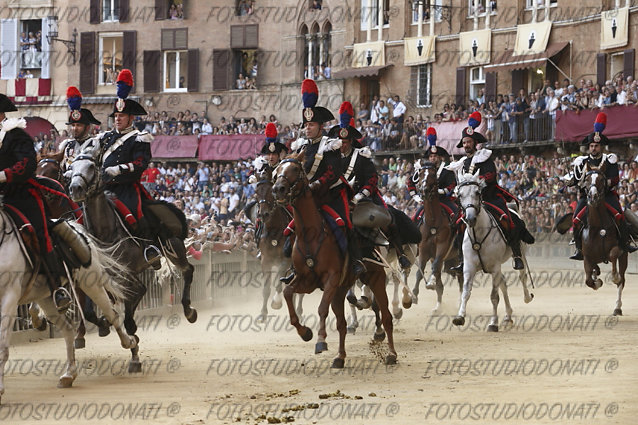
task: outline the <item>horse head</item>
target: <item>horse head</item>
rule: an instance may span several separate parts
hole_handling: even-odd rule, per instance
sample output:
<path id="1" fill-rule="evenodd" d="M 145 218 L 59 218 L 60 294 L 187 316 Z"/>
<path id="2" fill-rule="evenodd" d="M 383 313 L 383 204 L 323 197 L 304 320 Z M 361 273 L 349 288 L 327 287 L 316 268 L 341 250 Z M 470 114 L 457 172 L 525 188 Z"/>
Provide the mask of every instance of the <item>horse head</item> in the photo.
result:
<path id="1" fill-rule="evenodd" d="M 42 155 L 39 159 L 35 173 L 36 175 L 48 177 L 57 181 L 62 182 L 61 164 L 64 156 L 64 151 L 58 152 L 60 153 Z"/>
<path id="2" fill-rule="evenodd" d="M 455 189 L 455 195 L 457 198 L 464 215 L 464 221 L 472 228 L 476 223 L 479 214 L 480 214 L 482 202 L 481 192 L 486 186 L 484 179 L 479 176 L 479 171 L 478 169 L 474 175 L 469 173 L 463 174 L 459 173 L 458 178 L 458 184 Z"/>
<path id="3" fill-rule="evenodd" d="M 258 207 L 257 210 L 257 217 L 263 221 L 267 221 L 270 217 L 272 212 L 276 206 L 276 203 L 273 194 L 273 183 L 271 179 L 271 172 L 267 171 L 267 178 L 263 178 L 258 181 L 256 185 L 255 192 Z"/>
<path id="4" fill-rule="evenodd" d="M 275 179 L 275 183 L 272 189 L 273 194 L 277 202 L 281 204 L 290 204 L 306 190 L 308 186 L 308 180 L 303 168 L 303 164 L 304 152 L 296 155 L 291 155 L 282 161 L 274 171 Z"/>
<path id="5" fill-rule="evenodd" d="M 606 191 L 606 186 L 607 184 L 605 174 L 605 163 L 600 167 L 590 167 L 588 163 L 585 169 L 584 182 L 587 188 L 587 197 L 588 205 L 595 207 L 599 206 Z"/>
<path id="6" fill-rule="evenodd" d="M 96 191 L 101 182 L 100 176 L 98 171 L 100 150 L 99 142 L 97 140 L 93 143 L 86 143 L 70 165 L 70 182 L 69 189 L 71 197 L 75 202 L 79 202 L 83 201 L 89 196 Z"/>
<path id="7" fill-rule="evenodd" d="M 437 170 L 434 164 L 428 161 L 421 164 L 420 175 L 420 190 L 424 199 L 432 200 L 438 196 L 438 187 Z"/>

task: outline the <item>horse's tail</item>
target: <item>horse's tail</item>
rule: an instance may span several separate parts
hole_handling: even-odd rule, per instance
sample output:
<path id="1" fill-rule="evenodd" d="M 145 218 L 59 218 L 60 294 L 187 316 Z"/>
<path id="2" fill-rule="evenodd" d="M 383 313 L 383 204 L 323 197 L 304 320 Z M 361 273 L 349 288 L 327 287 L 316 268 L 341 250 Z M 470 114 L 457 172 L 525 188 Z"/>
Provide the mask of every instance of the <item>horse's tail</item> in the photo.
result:
<path id="1" fill-rule="evenodd" d="M 115 253 L 119 247 L 119 243 L 111 247 L 106 247 L 86 230 L 83 226 L 73 221 L 67 222 L 79 233 L 86 238 L 91 251 L 91 262 L 90 269 L 104 273 L 102 276 L 108 276 L 108 279 L 103 279 L 103 284 L 108 293 L 118 300 L 121 301 L 125 300 L 130 291 L 123 283 L 131 277 L 130 275 L 122 265 Z"/>

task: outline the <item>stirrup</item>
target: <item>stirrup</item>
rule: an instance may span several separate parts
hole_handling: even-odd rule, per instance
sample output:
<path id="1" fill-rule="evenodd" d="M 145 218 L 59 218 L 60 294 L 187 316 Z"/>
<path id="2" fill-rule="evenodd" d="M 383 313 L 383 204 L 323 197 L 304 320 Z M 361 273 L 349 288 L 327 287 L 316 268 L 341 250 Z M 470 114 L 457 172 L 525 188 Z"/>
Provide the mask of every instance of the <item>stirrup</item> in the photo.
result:
<path id="1" fill-rule="evenodd" d="M 352 269 L 353 273 L 355 276 L 355 278 L 357 278 L 361 275 L 367 272 L 367 269 L 364 263 L 360 260 L 354 260 L 352 263 Z"/>
<path id="2" fill-rule="evenodd" d="M 65 287 L 59 287 L 54 291 L 52 295 L 53 297 L 53 301 L 57 311 L 60 313 L 64 312 L 71 306 L 72 300 L 70 294 Z"/>
<path id="3" fill-rule="evenodd" d="M 289 276 L 283 276 L 279 278 L 280 282 L 282 282 L 285 284 L 290 284 L 290 282 L 294 279 L 295 275 L 294 269 Z"/>
<path id="4" fill-rule="evenodd" d="M 405 254 L 401 254 L 398 260 L 401 267 L 401 268 L 405 269 L 410 268 L 412 264 L 411 263 Z"/>
<path id="5" fill-rule="evenodd" d="M 161 253 L 158 247 L 154 245 L 147 245 L 144 251 L 144 258 L 146 262 L 152 266 L 155 270 L 159 270 L 161 268 L 161 264 L 160 260 L 161 258 Z"/>
<path id="6" fill-rule="evenodd" d="M 583 256 L 582 251 L 583 250 L 577 249 L 575 253 L 569 257 L 569 259 L 578 261 L 583 260 Z"/>
<path id="7" fill-rule="evenodd" d="M 524 263 L 521 257 L 519 256 L 513 258 L 513 262 L 514 262 L 513 268 L 516 270 L 523 270 L 524 268 Z"/>

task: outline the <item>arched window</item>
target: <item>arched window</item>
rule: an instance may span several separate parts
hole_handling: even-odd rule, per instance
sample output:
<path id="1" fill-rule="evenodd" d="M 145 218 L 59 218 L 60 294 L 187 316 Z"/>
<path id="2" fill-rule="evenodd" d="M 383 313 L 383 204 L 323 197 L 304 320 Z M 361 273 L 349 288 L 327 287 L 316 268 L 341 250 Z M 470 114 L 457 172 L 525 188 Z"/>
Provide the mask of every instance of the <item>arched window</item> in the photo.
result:
<path id="1" fill-rule="evenodd" d="M 305 24 L 301 27 L 300 34 L 304 41 L 303 58 L 303 78 L 311 78 L 317 80 L 327 79 L 331 78 L 331 68 L 330 64 L 331 58 L 331 35 L 332 27 L 330 22 L 325 22 L 321 28 L 316 22 L 312 25 L 309 31 Z"/>

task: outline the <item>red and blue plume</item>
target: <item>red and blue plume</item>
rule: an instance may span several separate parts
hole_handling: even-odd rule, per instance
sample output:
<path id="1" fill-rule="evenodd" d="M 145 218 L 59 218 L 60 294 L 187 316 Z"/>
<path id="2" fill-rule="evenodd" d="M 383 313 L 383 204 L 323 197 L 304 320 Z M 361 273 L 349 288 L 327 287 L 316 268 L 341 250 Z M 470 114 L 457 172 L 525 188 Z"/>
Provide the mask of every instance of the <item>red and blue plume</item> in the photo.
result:
<path id="1" fill-rule="evenodd" d="M 481 123 L 481 115 L 478 111 L 474 111 L 476 112 L 471 113 L 468 120 L 468 125 L 474 129 L 480 125 Z"/>
<path id="2" fill-rule="evenodd" d="M 602 133 L 606 126 L 607 120 L 607 115 L 603 112 L 601 112 L 597 114 L 596 119 L 594 125 L 594 131 L 600 133 Z"/>
<path id="3" fill-rule="evenodd" d="M 269 122 L 266 126 L 265 131 L 266 141 L 267 143 L 274 142 L 275 142 L 276 139 L 278 134 L 277 129 L 275 124 L 271 122 Z"/>
<path id="4" fill-rule="evenodd" d="M 302 99 L 304 108 L 311 108 L 315 107 L 318 99 L 318 95 L 319 95 L 317 86 L 314 80 L 310 79 L 305 79 L 302 83 L 301 92 L 302 90 Z"/>
<path id="5" fill-rule="evenodd" d="M 429 127 L 426 132 L 426 136 L 428 141 L 429 146 L 434 146 L 436 145 L 437 135 L 435 128 L 431 127 Z"/>
<path id="6" fill-rule="evenodd" d="M 118 75 L 117 80 L 117 94 L 118 98 L 125 99 L 127 98 L 133 86 L 133 77 L 131 71 L 127 69 L 123 69 Z"/>
<path id="7" fill-rule="evenodd" d="M 353 108 L 350 102 L 346 101 L 341 104 L 339 109 L 340 123 L 340 128 L 347 128 L 350 124 L 351 119 L 353 118 L 354 114 Z"/>
<path id="8" fill-rule="evenodd" d="M 82 100 L 82 96 L 80 91 L 74 86 L 70 86 L 67 90 L 66 97 L 67 95 L 67 101 L 68 105 L 71 110 L 78 110 L 81 108 Z"/>

